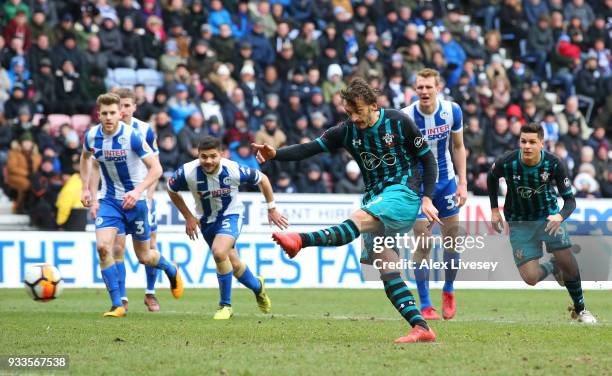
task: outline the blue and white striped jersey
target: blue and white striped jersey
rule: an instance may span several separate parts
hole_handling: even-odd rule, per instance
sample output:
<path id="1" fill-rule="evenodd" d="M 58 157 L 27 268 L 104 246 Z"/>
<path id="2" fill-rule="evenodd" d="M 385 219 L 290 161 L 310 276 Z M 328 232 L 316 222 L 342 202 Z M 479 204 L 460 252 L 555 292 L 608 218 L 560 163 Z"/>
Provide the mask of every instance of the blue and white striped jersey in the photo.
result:
<path id="1" fill-rule="evenodd" d="M 155 132 L 149 123 L 143 121 L 136 118 L 132 117 L 132 121 L 130 125 L 135 128 L 144 136 L 147 143 L 150 148 L 151 148 L 154 155 L 158 155 L 159 153 Z"/>
<path id="2" fill-rule="evenodd" d="M 458 104 L 448 100 L 438 99 L 436 110 L 430 115 L 426 115 L 421 113 L 418 107 L 419 101 L 417 100 L 409 106 L 402 109 L 414 122 L 420 130 L 433 152 L 439 166 L 438 181 L 443 181 L 453 179 L 455 175 L 451 154 L 449 149 L 449 145 L 451 141 L 450 132 L 463 132 L 463 124 L 462 111 Z"/>
<path id="3" fill-rule="evenodd" d="M 186 163 L 177 170 L 168 182 L 168 187 L 172 192 L 190 191 L 194 197 L 196 208 L 196 215 L 201 223 L 211 223 L 216 221 L 219 216 L 234 214 L 242 215 L 244 210 L 243 204 L 237 197 L 239 185 L 243 183 L 254 185 L 261 183 L 262 175 L 258 170 L 252 169 L 225 158 L 221 158 L 220 167 L 216 174 L 207 174 L 201 166 L 199 159 Z"/>
<path id="4" fill-rule="evenodd" d="M 143 181 L 149 170 L 141 160 L 153 154 L 143 135 L 136 129 L 120 121 L 118 129 L 114 135 L 108 135 L 103 132 L 101 125 L 96 125 L 87 131 L 84 138 L 84 149 L 91 153 L 100 165 L 102 186 L 97 198 L 109 198 L 119 200 L 123 200 L 125 193 L 132 190 Z M 146 194 L 142 194 L 140 200 L 146 199 Z"/>

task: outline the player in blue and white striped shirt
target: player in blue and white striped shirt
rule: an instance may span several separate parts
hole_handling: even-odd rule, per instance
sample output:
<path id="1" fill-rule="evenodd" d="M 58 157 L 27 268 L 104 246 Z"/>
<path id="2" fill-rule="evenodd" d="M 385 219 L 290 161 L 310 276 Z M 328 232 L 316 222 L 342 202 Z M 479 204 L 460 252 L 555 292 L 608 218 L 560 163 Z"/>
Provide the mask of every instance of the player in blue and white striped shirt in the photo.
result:
<path id="1" fill-rule="evenodd" d="M 288 227 L 288 222 L 275 208 L 272 187 L 267 177 L 259 171 L 221 157 L 221 144 L 219 140 L 208 135 L 199 142 L 198 148 L 199 158 L 183 165 L 174 174 L 168 183 L 168 193 L 172 201 L 184 217 L 186 222 L 186 232 L 190 239 L 197 238 L 198 226 L 211 250 L 216 264 L 220 293 L 219 307 L 213 319 L 228 319 L 234 314 L 231 305 L 231 293 L 232 273 L 244 285 L 254 292 L 260 310 L 265 313 L 270 312 L 271 304 L 265 292 L 264 278 L 253 275 L 247 266 L 240 260 L 234 247 L 242 226 L 243 204 L 238 198 L 238 187 L 242 184 L 258 185 L 268 204 L 268 220 L 282 229 Z M 190 191 L 195 201 L 195 216 L 187 206 L 178 191 Z"/>
<path id="2" fill-rule="evenodd" d="M 436 70 L 424 69 L 417 73 L 415 86 L 419 100 L 402 110 L 414 121 L 432 150 L 438 164 L 438 178 L 432 201 L 439 212 L 439 217 L 444 225 L 440 228 L 444 239 L 457 237 L 459 207 L 464 205 L 467 199 L 466 154 L 463 139 L 463 118 L 461 109 L 457 103 L 439 98 L 440 76 Z M 436 320 L 440 319 L 432 305 L 429 293 L 429 268 L 415 268 L 415 276 L 421 302 L 422 317 L 427 320 Z M 445 272 L 445 282 L 443 290 L 443 319 L 450 319 L 454 317 L 456 308 L 453 283 L 456 277 L 457 269 L 447 268 Z M 414 235 L 430 236 L 432 227 L 421 213 L 414 227 Z M 429 259 L 431 249 L 430 244 L 419 243 L 413 258 L 417 266 L 424 260 Z M 452 249 L 444 249 L 443 258 L 448 265 L 459 260 L 459 254 Z M 457 176 L 454 169 L 453 159 L 456 166 Z M 452 157 L 449 148 L 452 144 Z"/>
<path id="3" fill-rule="evenodd" d="M 92 156 L 97 161 L 102 178 L 102 185 L 99 197 L 99 209 L 96 214 L 96 245 L 100 260 L 101 272 L 112 302 L 112 308 L 103 315 L 107 317 L 125 317 L 126 311 L 122 304 L 118 281 L 118 274 L 113 255 L 114 242 L 117 234 L 123 233 L 132 234 L 134 250 L 140 262 L 164 270 L 170 280 L 172 292 L 175 298 L 180 298 L 184 290 L 177 267 L 171 264 L 155 250 L 150 250 L 150 225 L 148 219 L 148 207 L 142 193 L 158 179 L 162 170 L 158 160 L 153 154 L 140 132 L 120 121 L 120 98 L 115 94 L 103 94 L 98 97 L 97 104 L 101 123 L 87 131 L 84 138 L 84 145 L 80 163 L 80 170 L 83 187 L 81 199 L 84 206 L 90 207 L 93 201 L 89 188 L 92 165 Z"/>
<path id="4" fill-rule="evenodd" d="M 136 97 L 131 89 L 124 88 L 120 88 L 113 91 L 120 97 L 120 104 L 122 115 L 122 121 L 141 132 L 156 158 L 158 158 L 159 153 L 155 133 L 149 123 L 142 121 L 132 116 L 136 110 Z M 128 302 L 125 285 L 126 270 L 123 258 L 117 258 L 118 255 L 124 255 L 125 249 L 125 234 L 119 234 L 116 240 L 114 252 L 117 265 L 120 277 L 119 282 L 122 298 L 122 303 L 127 310 Z M 147 286 L 145 292 L 144 302 L 150 312 L 156 312 L 160 310 L 159 304 L 155 294 L 155 285 L 158 275 L 158 269 L 145 265 L 146 277 L 146 282 Z M 153 196 L 157 184 L 157 180 L 147 189 L 147 201 L 149 209 L 149 219 L 151 230 L 151 239 L 150 244 L 151 248 L 157 250 L 157 246 L 156 242 L 157 236 L 156 203 Z"/>

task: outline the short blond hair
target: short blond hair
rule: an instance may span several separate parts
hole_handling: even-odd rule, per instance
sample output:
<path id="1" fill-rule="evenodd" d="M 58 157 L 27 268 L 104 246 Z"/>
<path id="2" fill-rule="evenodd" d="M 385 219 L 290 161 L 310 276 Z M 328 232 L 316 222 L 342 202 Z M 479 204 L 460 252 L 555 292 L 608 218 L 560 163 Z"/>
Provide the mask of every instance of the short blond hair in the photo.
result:
<path id="1" fill-rule="evenodd" d="M 426 68 L 419 70 L 416 75 L 417 77 L 421 77 L 425 78 L 434 77 L 436 84 L 438 84 L 441 82 L 441 78 L 439 72 L 436 70 L 429 68 Z"/>
<path id="2" fill-rule="evenodd" d="M 111 105 L 115 104 L 119 106 L 120 104 L 120 96 L 114 93 L 105 93 L 107 94 L 102 94 L 98 96 L 96 101 L 96 105 L 98 108 L 103 105 Z"/>

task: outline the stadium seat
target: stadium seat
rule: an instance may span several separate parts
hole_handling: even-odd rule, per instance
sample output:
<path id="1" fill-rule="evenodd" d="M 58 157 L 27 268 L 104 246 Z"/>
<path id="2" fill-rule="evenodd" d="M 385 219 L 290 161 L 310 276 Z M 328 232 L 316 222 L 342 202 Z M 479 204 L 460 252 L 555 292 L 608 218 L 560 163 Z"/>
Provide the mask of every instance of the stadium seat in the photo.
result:
<path id="1" fill-rule="evenodd" d="M 115 68 L 114 71 L 114 76 L 113 81 L 120 86 L 127 87 L 135 85 L 137 81 L 136 71 L 132 69 L 128 68 Z"/>
<path id="2" fill-rule="evenodd" d="M 91 123 L 92 120 L 90 115 L 82 114 L 72 115 L 72 126 L 75 131 L 80 135 L 78 136 L 82 136 L 89 127 Z"/>
<path id="3" fill-rule="evenodd" d="M 68 124 L 71 125 L 72 123 L 71 117 L 67 115 L 63 114 L 51 114 L 48 116 L 48 120 L 50 124 L 50 129 L 49 131 L 50 135 L 54 137 L 58 135 L 60 127 L 64 124 Z"/>
<path id="4" fill-rule="evenodd" d="M 136 73 L 137 77 L 137 82 L 146 86 L 152 86 L 157 88 L 162 87 L 164 83 L 164 79 L 162 73 L 152 69 L 138 69 Z"/>

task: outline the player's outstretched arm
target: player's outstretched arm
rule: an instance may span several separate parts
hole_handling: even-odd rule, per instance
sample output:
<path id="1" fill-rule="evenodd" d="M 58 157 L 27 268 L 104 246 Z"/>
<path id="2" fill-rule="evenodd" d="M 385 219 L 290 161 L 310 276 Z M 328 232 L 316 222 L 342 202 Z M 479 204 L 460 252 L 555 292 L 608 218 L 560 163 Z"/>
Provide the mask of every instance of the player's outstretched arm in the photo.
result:
<path id="1" fill-rule="evenodd" d="M 274 224 L 282 230 L 288 228 L 289 224 L 287 218 L 277 211 L 274 200 L 273 191 L 272 187 L 268 178 L 265 174 L 262 173 L 261 180 L 258 185 L 260 190 L 265 197 L 268 208 L 268 221 L 270 225 Z"/>
<path id="2" fill-rule="evenodd" d="M 456 132 L 452 132 L 452 152 L 454 163 L 459 180 L 457 190 L 457 198 L 458 202 L 456 206 L 461 207 L 466 203 L 468 194 L 467 193 L 466 154 L 462 129 L 461 131 Z"/>
<path id="3" fill-rule="evenodd" d="M 176 207 L 183 216 L 185 220 L 186 224 L 186 233 L 191 240 L 195 240 L 198 236 L 198 230 L 200 226 L 198 219 L 194 216 L 188 208 L 182 197 L 180 193 L 173 191 L 168 187 L 167 192 L 171 200 Z"/>
<path id="4" fill-rule="evenodd" d="M 90 207 L 91 203 L 91 194 L 89 188 L 89 183 L 91 171 L 92 162 L 91 161 L 91 153 L 84 147 L 80 159 L 80 175 L 82 183 L 81 202 L 85 207 Z"/>
<path id="5" fill-rule="evenodd" d="M 297 144 L 283 147 L 277 150 L 267 144 L 252 144 L 253 149 L 256 151 L 256 158 L 259 163 L 262 164 L 267 161 L 272 159 L 280 161 L 297 161 L 305 159 L 325 151 L 323 147 L 316 141 L 313 141 L 301 144 Z"/>
<path id="6" fill-rule="evenodd" d="M 155 181 L 161 177 L 163 171 L 158 158 L 154 155 L 150 155 L 142 159 L 143 162 L 147 168 L 148 172 L 143 181 L 139 184 L 131 191 L 126 193 L 122 205 L 123 209 L 129 209 L 135 206 L 135 205 L 144 191 L 148 187 L 152 185 Z"/>

